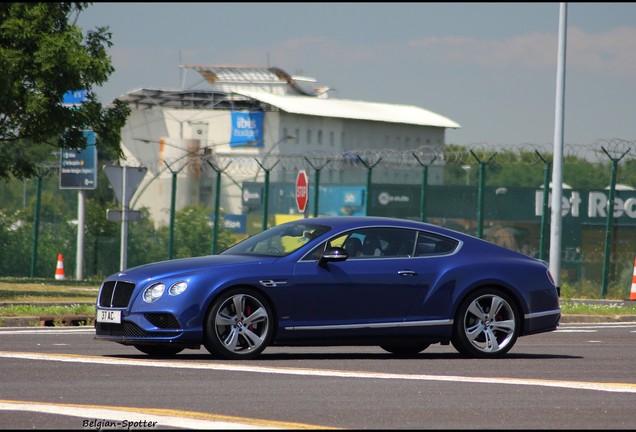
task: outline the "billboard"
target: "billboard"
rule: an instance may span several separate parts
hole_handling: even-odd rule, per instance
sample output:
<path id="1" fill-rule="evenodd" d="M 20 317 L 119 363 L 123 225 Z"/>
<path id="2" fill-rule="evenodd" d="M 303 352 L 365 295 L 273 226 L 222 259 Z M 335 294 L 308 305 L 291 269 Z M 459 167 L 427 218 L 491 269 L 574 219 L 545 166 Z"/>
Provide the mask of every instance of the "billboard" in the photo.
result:
<path id="1" fill-rule="evenodd" d="M 263 128 L 264 112 L 240 112 L 232 111 L 231 116 L 232 126 L 230 142 L 230 147 L 246 146 L 259 147 L 263 147 Z"/>

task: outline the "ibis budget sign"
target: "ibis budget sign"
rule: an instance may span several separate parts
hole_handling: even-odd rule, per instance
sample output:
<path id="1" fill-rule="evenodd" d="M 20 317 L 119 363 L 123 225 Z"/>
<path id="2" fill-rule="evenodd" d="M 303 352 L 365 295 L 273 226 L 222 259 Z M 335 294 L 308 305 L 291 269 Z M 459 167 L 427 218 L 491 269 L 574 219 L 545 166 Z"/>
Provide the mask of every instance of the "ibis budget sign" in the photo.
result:
<path id="1" fill-rule="evenodd" d="M 230 143 L 229 142 L 230 147 L 245 146 L 263 147 L 263 126 L 264 112 L 240 112 L 234 111 L 231 113 L 232 125 Z"/>

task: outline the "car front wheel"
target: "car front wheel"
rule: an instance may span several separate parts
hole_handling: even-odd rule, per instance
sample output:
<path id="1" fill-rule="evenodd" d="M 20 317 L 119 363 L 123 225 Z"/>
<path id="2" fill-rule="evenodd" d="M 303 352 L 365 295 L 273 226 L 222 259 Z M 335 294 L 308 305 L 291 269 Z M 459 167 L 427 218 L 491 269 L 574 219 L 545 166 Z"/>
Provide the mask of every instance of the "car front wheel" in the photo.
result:
<path id="1" fill-rule="evenodd" d="M 509 296 L 502 291 L 494 288 L 485 288 L 476 291 L 467 296 L 460 305 L 455 318 L 453 331 L 452 344 L 459 353 L 467 357 L 486 358 L 494 358 L 503 356 L 512 348 L 516 341 L 520 330 L 519 313 L 515 304 Z"/>
<path id="2" fill-rule="evenodd" d="M 273 327 L 272 314 L 268 302 L 259 294 L 253 290 L 238 288 L 223 294 L 215 301 L 206 319 L 204 347 L 214 356 L 227 359 L 251 359 L 257 357 L 266 347 L 271 337 Z"/>

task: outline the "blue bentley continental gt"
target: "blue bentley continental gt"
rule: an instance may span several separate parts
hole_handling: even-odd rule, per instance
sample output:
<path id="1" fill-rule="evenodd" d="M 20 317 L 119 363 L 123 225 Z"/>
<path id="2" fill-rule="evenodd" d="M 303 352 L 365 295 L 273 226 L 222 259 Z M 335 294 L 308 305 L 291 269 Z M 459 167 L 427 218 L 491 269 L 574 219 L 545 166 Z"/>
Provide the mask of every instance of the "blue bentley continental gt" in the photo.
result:
<path id="1" fill-rule="evenodd" d="M 468 357 L 491 358 L 504 356 L 514 345 L 518 337 L 556 330 L 560 319 L 559 297 L 553 280 L 544 262 L 471 236 L 430 224 L 400 219 L 373 217 L 320 217 L 302 219 L 276 226 L 244 240 L 217 255 L 171 260 L 131 268 L 108 277 L 101 285 L 96 304 L 96 339 L 132 346 L 149 355 L 158 356 L 174 355 L 186 349 L 200 349 L 202 344 L 214 357 L 228 359 L 253 359 L 269 346 L 375 345 L 391 353 L 402 355 L 417 354 L 432 344 L 452 344 L 459 353 Z"/>

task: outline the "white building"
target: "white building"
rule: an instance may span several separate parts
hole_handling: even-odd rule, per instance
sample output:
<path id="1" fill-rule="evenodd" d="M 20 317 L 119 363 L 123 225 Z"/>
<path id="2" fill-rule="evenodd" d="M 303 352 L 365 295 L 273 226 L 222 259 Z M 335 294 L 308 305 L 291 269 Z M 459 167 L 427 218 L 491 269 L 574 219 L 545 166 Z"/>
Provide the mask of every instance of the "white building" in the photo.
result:
<path id="1" fill-rule="evenodd" d="M 210 90 L 193 90 L 141 89 L 130 92 L 118 98 L 129 103 L 132 112 L 122 132 L 122 146 L 127 159 L 124 163 L 129 166 L 145 166 L 149 170 L 131 201 L 131 208 L 148 207 L 156 224 L 166 224 L 169 220 L 173 174 L 177 180 L 176 209 L 192 204 L 203 204 L 212 208 L 215 181 L 221 171 L 221 206 L 227 214 L 241 214 L 243 209 L 242 182 L 264 181 L 266 173 L 271 181 L 294 181 L 297 169 L 311 170 L 308 160 L 316 167 L 329 165 L 322 175 L 321 184 L 364 184 L 367 173 L 360 158 L 370 166 L 382 159 L 383 166 L 390 167 L 373 173 L 373 183 L 418 184 L 420 179 L 414 152 L 423 164 L 442 154 L 446 128 L 460 128 L 457 123 L 446 117 L 416 106 L 357 101 L 328 97 L 329 88 L 318 86 L 316 80 L 305 77 L 294 77 L 277 68 L 185 65 L 181 67 L 197 71 L 210 85 Z M 429 170 L 429 184 L 441 184 L 443 160 L 439 156 Z M 410 164 L 413 169 L 399 169 Z M 356 162 L 347 168 L 346 163 Z"/>

